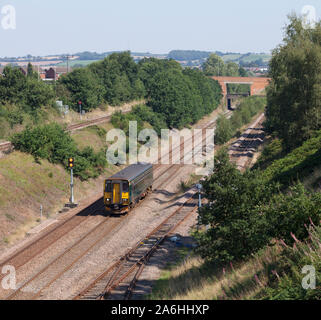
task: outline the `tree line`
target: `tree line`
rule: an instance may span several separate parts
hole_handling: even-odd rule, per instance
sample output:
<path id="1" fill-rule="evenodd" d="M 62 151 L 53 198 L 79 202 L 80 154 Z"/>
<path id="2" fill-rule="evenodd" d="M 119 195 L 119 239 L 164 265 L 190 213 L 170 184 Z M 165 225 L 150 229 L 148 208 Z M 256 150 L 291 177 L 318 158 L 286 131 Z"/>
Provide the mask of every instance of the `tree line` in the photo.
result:
<path id="1" fill-rule="evenodd" d="M 129 52 L 120 52 L 110 54 L 103 60 L 93 63 L 86 67 L 76 69 L 65 75 L 61 76 L 59 80 L 49 84 L 39 80 L 29 64 L 27 77 L 23 74 L 20 68 L 9 66 L 4 68 L 3 75 L 0 79 L 0 122 L 5 125 L 4 121 L 12 126 L 23 123 L 25 118 L 38 119 L 43 108 L 51 108 L 54 104 L 55 99 L 61 100 L 72 108 L 78 111 L 78 101 L 82 101 L 82 110 L 89 111 L 104 105 L 114 106 L 135 100 L 146 99 L 149 108 L 148 117 L 152 118 L 149 112 L 153 112 L 153 117 L 161 119 L 166 126 L 179 128 L 197 121 L 204 115 L 214 110 L 219 104 L 221 100 L 221 89 L 218 82 L 208 78 L 202 71 L 185 69 L 173 60 L 161 60 L 153 58 L 146 58 L 137 63 L 133 60 Z"/>
<path id="2" fill-rule="evenodd" d="M 153 58 L 143 59 L 136 65 L 129 52 L 112 54 L 101 61 L 94 63 L 84 69 L 77 69 L 60 79 L 57 84 L 58 92 L 63 100 L 73 106 L 77 106 L 77 101 L 81 100 L 84 110 L 89 111 L 104 103 L 112 105 L 117 105 L 137 99 L 146 98 L 148 107 L 154 112 L 156 117 L 164 118 L 167 126 L 179 128 L 195 122 L 208 113 L 212 111 L 219 105 L 221 98 L 221 89 L 217 81 L 208 78 L 201 71 L 182 68 L 179 63 L 172 60 L 161 60 Z"/>

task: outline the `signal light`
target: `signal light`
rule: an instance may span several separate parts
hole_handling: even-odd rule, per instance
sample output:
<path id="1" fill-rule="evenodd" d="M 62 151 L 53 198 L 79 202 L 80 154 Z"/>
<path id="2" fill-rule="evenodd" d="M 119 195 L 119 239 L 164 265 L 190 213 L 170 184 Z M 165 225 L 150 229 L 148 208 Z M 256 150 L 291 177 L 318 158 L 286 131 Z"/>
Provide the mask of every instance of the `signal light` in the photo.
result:
<path id="1" fill-rule="evenodd" d="M 68 162 L 68 166 L 71 170 L 74 166 L 74 158 L 69 158 Z"/>

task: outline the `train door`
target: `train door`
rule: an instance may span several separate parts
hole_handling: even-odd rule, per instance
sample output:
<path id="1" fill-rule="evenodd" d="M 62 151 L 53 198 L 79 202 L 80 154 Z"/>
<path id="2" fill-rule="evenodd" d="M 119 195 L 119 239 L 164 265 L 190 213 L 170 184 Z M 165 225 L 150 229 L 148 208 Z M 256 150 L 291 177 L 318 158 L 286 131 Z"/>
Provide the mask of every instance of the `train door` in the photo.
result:
<path id="1" fill-rule="evenodd" d="M 113 204 L 119 204 L 120 202 L 121 197 L 120 196 L 120 183 L 117 183 L 113 184 Z"/>

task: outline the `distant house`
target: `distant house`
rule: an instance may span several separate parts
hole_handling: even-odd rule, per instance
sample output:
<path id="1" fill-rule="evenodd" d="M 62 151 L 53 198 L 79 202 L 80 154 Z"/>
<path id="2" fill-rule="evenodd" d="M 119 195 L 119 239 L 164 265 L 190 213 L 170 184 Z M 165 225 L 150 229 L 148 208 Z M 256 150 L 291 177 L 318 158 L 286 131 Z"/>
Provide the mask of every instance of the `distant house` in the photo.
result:
<path id="1" fill-rule="evenodd" d="M 40 79 L 44 81 L 50 81 L 57 80 L 61 77 L 60 76 L 67 73 L 67 68 L 65 67 L 49 67 L 47 66 L 46 68 L 42 67 L 39 65 L 32 65 L 32 66 L 34 73 L 38 75 L 39 79 Z M 28 67 L 27 66 L 19 67 L 15 66 L 22 72 L 23 75 L 27 76 L 28 71 Z M 0 66 L 0 75 L 3 75 L 3 73 L 5 66 Z M 69 71 L 71 71 L 71 68 L 69 68 Z"/>
<path id="2" fill-rule="evenodd" d="M 67 68 L 63 67 L 52 67 L 50 68 L 45 70 L 45 75 L 44 80 L 49 81 L 58 80 L 62 75 L 67 73 Z M 70 67 L 69 70 L 70 72 Z"/>
<path id="3" fill-rule="evenodd" d="M 50 81 L 57 80 L 57 76 L 56 72 L 53 68 L 49 68 L 48 71 L 46 68 L 45 72 L 45 76 L 44 80 L 48 80 Z"/>

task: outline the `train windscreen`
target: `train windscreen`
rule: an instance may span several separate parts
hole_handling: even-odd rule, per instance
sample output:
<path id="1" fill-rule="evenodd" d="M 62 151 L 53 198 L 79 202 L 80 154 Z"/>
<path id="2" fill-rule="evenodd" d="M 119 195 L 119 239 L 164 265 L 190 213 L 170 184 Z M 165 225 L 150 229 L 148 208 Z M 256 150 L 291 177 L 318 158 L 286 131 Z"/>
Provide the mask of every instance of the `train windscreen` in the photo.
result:
<path id="1" fill-rule="evenodd" d="M 127 193 L 129 189 L 128 182 L 123 182 L 123 184 L 122 189 L 124 193 Z"/>
<path id="2" fill-rule="evenodd" d="M 106 181 L 105 190 L 105 192 L 112 192 L 112 185 L 110 181 Z"/>

